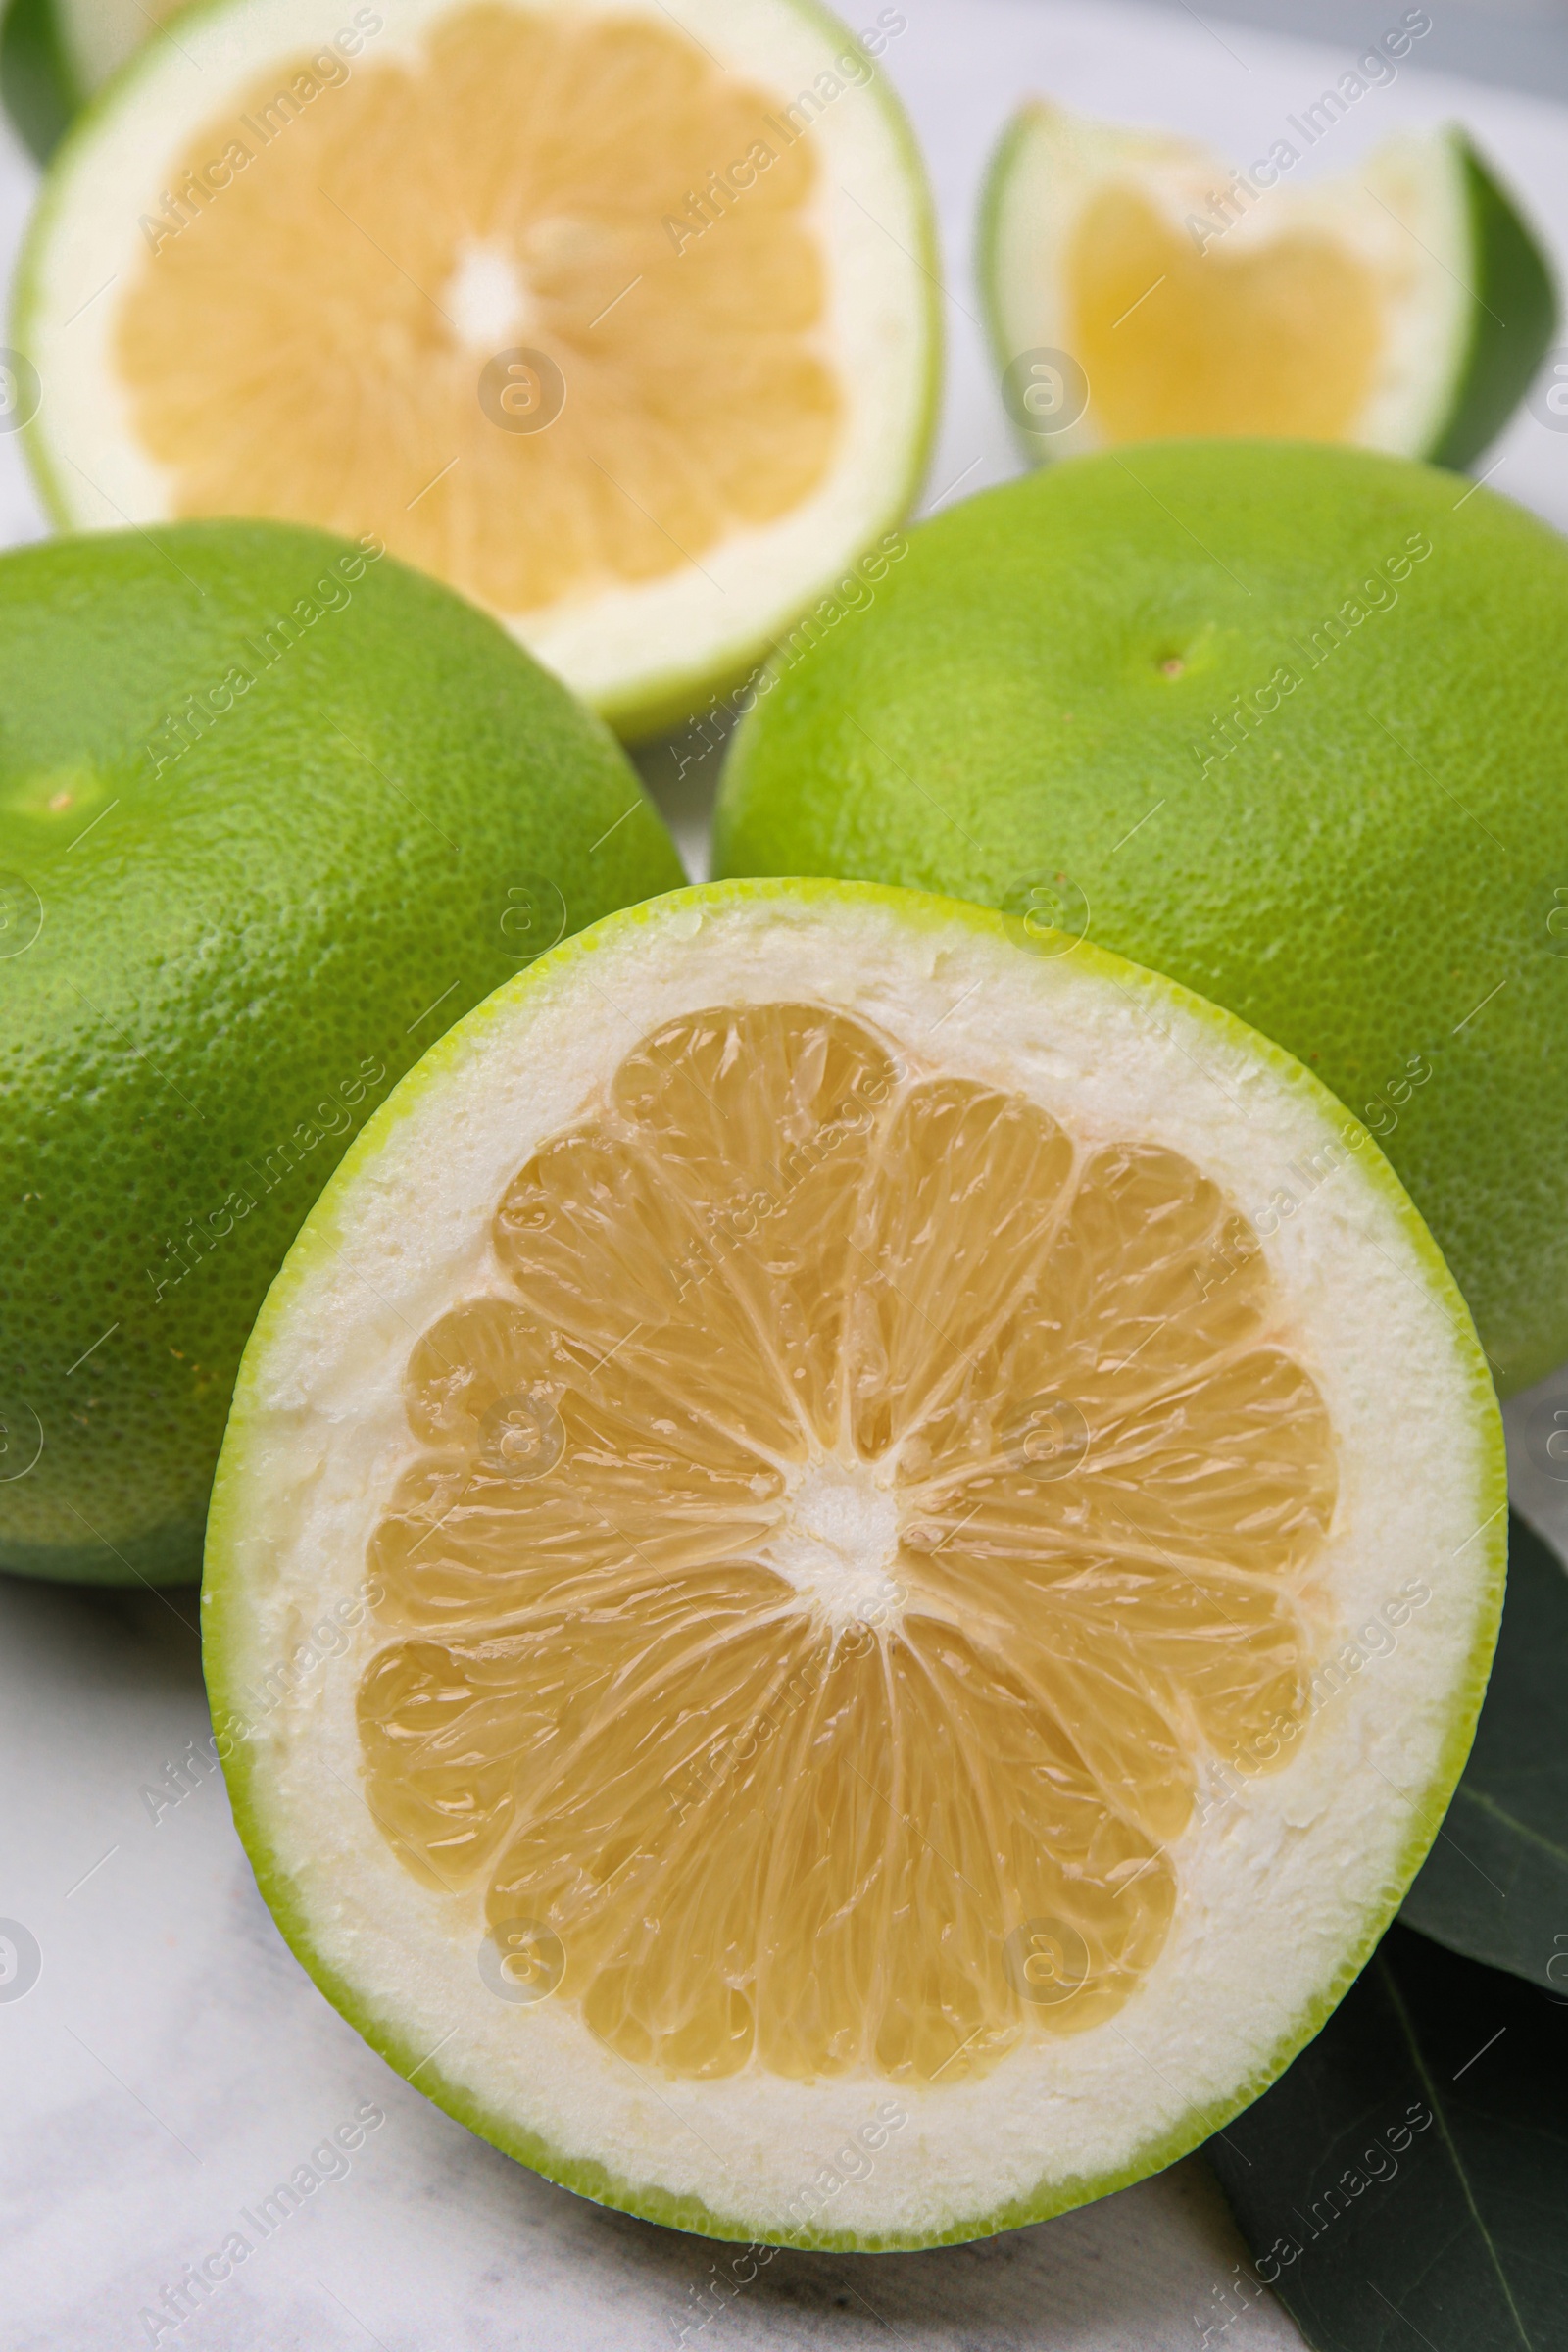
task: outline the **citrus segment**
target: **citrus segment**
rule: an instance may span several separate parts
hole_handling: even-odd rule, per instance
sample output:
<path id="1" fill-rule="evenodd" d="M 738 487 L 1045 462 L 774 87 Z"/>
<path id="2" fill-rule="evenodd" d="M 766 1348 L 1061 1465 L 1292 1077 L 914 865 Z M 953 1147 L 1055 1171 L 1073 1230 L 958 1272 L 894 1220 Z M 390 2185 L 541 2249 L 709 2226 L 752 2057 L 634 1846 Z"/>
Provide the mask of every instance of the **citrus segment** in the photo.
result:
<path id="1" fill-rule="evenodd" d="M 1367 405 L 1383 351 L 1383 327 L 1375 273 L 1353 250 L 1324 233 L 1286 232 L 1252 253 L 1204 255 L 1187 232 L 1135 189 L 1112 186 L 1087 203 L 1068 248 L 1069 341 L 1089 378 L 1102 435 L 1114 442 L 1201 434 L 1262 433 L 1307 439 L 1349 439 Z"/>
<path id="2" fill-rule="evenodd" d="M 753 2062 L 804 2081 L 858 2067 L 930 2082 L 990 2067 L 1024 2033 L 1077 2033 L 1118 2008 L 1159 1949 L 1175 1896 L 1168 1853 L 1191 1814 L 1197 1758 L 1300 1723 L 1310 1677 L 1309 1577 L 1335 1505 L 1334 1438 L 1247 1226 L 1178 1153 L 1076 1146 L 1059 1123 L 1017 1095 L 930 1073 L 862 1024 L 799 1004 L 720 1007 L 652 1032 L 614 1071 L 600 1114 L 535 1154 L 503 1198 L 492 1238 L 510 1289 L 446 1315 L 416 1344 L 407 1376 L 410 1432 L 446 1447 L 411 1474 L 440 1507 L 411 1545 L 403 1506 L 371 1538 L 384 1626 L 419 1625 L 366 1670 L 359 1707 L 374 1811 L 416 1871 L 453 1887 L 487 1870 L 489 1921 L 542 1920 L 566 1956 L 558 1993 L 626 2058 L 709 2080 Z M 1049 1942 L 1075 1957 L 1052 2000 L 1026 1973 Z M 460 1591 L 465 1640 L 443 1647 L 423 1631 Z"/>
<path id="3" fill-rule="evenodd" d="M 719 2231 L 878 2245 L 967 2234 L 1072 2203 L 1190 2146 L 1286 2060 L 1398 1900 L 1457 1771 L 1495 1620 L 1496 1412 L 1451 1288 L 1370 1145 L 1295 1065 L 1208 1006 L 1086 947 L 1041 958 L 1021 925 L 905 895 L 798 883 L 677 893 L 544 962 L 441 1048 L 342 1176 L 259 1324 L 226 1456 L 204 1603 L 214 1702 L 248 1843 L 286 1931 L 328 1988 L 420 2084 L 532 2163 L 619 2203 Z M 823 2155 L 871 2117 L 896 2118 L 900 2152 L 838 2180 L 830 2217 L 806 2192 Z M 1333 1141 L 1335 1174 L 1280 1233 L 1260 1230 L 1274 1167 Z M 1358 1683 L 1336 1661 L 1367 1612 L 1400 1631 Z M 341 1640 L 299 1640 L 324 1606 Z"/>

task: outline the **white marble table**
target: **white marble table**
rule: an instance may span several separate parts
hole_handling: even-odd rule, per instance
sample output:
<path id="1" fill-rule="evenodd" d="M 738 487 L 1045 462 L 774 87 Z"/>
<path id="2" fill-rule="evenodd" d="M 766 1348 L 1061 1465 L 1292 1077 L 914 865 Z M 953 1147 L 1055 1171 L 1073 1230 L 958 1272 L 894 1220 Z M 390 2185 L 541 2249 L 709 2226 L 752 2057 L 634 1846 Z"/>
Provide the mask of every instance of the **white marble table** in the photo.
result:
<path id="1" fill-rule="evenodd" d="M 792 2346 L 1051 2347 L 1051 2352 L 1197 2352 L 1206 2329 L 1232 2352 L 1300 2345 L 1286 2315 L 1267 2299 L 1243 2309 L 1224 2292 L 1243 2251 L 1200 2159 L 1081 2213 L 971 2248 L 871 2259 L 780 2255 L 721 2310 L 708 2296 L 712 2246 L 592 2207 L 512 2164 L 433 2109 L 382 2065 L 318 1994 L 282 1945 L 257 1894 L 215 1772 L 171 1776 L 207 1732 L 192 1593 L 89 1595 L 0 1579 L 0 1911 L 35 1937 L 42 1971 L 24 1998 L 0 2001 L 0 2336 L 10 2352 L 128 2352 L 155 2339 L 141 2314 L 364 2107 L 384 2118 L 319 2186 L 208 2297 L 155 2338 L 183 2352 L 332 2352 L 372 2342 L 392 2352 L 703 2346 L 703 2352 Z M 1019 96 L 1041 88 L 1091 111 L 1179 124 L 1247 159 L 1346 59 L 1187 11 L 981 0 L 905 0 L 909 25 L 886 53 L 930 155 L 949 244 L 951 381 L 929 504 L 1004 477 L 1014 466 L 979 339 L 967 253 L 977 179 L 989 142 Z M 1568 257 L 1568 114 L 1524 97 L 1422 74 L 1418 49 L 1395 85 L 1369 93 L 1315 160 L 1336 171 L 1396 124 L 1461 115 L 1499 158 Z M 1486 461 L 1493 482 L 1568 526 L 1568 440 L 1523 416 Z M 1538 1396 L 1509 1415 L 1522 1442 L 1519 1494 L 1546 1531 L 1568 1536 L 1568 1491 L 1543 1448 L 1551 1402 Z M 712 760 L 664 793 L 694 872 L 702 869 Z M 0 544 L 41 532 L 14 440 L 0 439 Z M 0 249 L 12 251 L 33 183 L 26 161 L 0 135 Z"/>

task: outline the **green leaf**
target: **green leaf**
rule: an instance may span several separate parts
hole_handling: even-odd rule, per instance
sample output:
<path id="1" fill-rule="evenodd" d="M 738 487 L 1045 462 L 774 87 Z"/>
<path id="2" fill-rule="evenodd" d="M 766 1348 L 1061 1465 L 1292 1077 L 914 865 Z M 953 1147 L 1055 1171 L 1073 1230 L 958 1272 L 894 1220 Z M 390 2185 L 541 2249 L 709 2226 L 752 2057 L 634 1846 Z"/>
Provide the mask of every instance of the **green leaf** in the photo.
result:
<path id="1" fill-rule="evenodd" d="M 1552 1550 L 1516 1515 L 1510 1516 L 1507 1594 L 1496 1654 L 1471 1755 L 1441 1833 L 1402 1906 L 1402 1920 L 1452 1948 L 1568 1993 L 1568 1578 Z"/>
<path id="2" fill-rule="evenodd" d="M 1270 2284 L 1318 2352 L 1563 2352 L 1568 2346 L 1568 2003 L 1518 1979 L 1461 1957 L 1396 1925 L 1328 2024 L 1269 2091 L 1207 2145 L 1206 2152 L 1233 2206 L 1252 2256 L 1251 2276 L 1230 2285 L 1200 2318 L 1200 2339 L 1212 2351 L 1245 2303 Z"/>
<path id="3" fill-rule="evenodd" d="M 80 101 L 63 51 L 54 12 L 48 0 L 11 0 L 0 27 L 0 97 L 13 122 L 39 163 L 47 161 Z"/>

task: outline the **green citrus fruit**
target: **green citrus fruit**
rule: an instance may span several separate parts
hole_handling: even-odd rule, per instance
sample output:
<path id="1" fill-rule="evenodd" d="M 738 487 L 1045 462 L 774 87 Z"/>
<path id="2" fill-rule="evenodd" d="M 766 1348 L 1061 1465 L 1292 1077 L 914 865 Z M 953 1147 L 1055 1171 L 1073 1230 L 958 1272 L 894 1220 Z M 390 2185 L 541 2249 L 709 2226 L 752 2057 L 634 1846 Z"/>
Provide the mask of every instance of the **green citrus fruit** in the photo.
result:
<path id="1" fill-rule="evenodd" d="M 958 506 L 920 527 L 868 608 L 769 672 L 734 743 L 721 796 L 715 866 L 720 873 L 820 872 L 933 886 L 1077 929 L 1211 996 L 1298 1055 L 1375 1129 L 1453 1268 L 1503 1388 L 1526 1385 L 1568 1356 L 1568 742 L 1561 682 L 1568 671 L 1568 546 L 1544 524 L 1492 493 L 1407 462 L 1328 447 L 1218 441 L 1156 445 L 1070 461 Z"/>
<path id="2" fill-rule="evenodd" d="M 440 1030 L 564 932 L 680 878 L 674 851 L 608 732 L 486 618 L 440 587 L 375 553 L 298 528 L 233 522 L 60 542 L 0 560 L 0 995 L 7 1113 L 0 1152 L 0 1567 L 45 1576 L 160 1582 L 198 1573 L 205 1505 L 240 1350 L 270 1280 L 345 1144 Z"/>
<path id="3" fill-rule="evenodd" d="M 1310 122 L 1344 106 L 1332 91 L 1262 157 L 1240 172 L 1189 139 L 1083 119 L 1049 104 L 1026 105 L 1010 123 L 994 156 L 981 214 L 980 272 L 1005 402 L 1024 453 L 1038 462 L 1114 444 L 1184 435 L 1270 435 L 1354 443 L 1460 467 L 1495 437 L 1522 397 L 1556 329 L 1557 306 L 1550 265 L 1513 198 L 1459 126 L 1396 134 L 1344 176 L 1297 184 L 1291 175 L 1311 140 Z"/>
<path id="4" fill-rule="evenodd" d="M 436 1045 L 356 1141 L 297 1239 L 248 1343 L 213 1497 L 202 1606 L 207 1681 L 240 1831 L 282 1931 L 328 1996 L 423 2091 L 514 2156 L 599 2199 L 715 2236 L 874 2249 L 972 2237 L 1060 2211 L 1169 2163 L 1266 2086 L 1359 1970 L 1437 1829 L 1467 1749 L 1499 1612 L 1506 1522 L 1499 1412 L 1472 1326 L 1440 1255 L 1372 1139 L 1308 1073 L 1228 1014 L 1116 956 L 968 906 L 831 881 L 712 884 L 611 916 L 495 994 Z M 1304 1166 L 1319 1176 L 1288 1218 L 1270 1206 Z"/>
<path id="5" fill-rule="evenodd" d="M 941 304 L 925 172 L 882 61 L 903 15 L 853 31 L 812 0 L 746 0 L 686 26 L 677 9 L 584 9 L 574 0 L 401 0 L 397 8 L 211 0 L 140 49 L 76 122 L 51 163 L 21 269 L 10 338 L 48 387 L 24 445 L 46 507 L 68 528 L 238 513 L 362 532 L 478 602 L 629 739 L 657 734 L 749 672 L 806 608 L 854 590 L 914 500 L 935 420 Z"/>

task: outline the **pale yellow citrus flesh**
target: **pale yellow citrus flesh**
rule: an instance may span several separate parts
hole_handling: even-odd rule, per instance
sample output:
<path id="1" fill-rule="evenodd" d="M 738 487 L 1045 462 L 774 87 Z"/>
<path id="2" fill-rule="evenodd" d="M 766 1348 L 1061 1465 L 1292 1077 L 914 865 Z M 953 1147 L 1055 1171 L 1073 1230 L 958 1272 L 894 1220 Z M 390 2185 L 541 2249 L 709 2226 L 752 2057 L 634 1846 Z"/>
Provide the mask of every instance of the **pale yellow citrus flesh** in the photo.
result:
<path id="1" fill-rule="evenodd" d="M 916 1065 L 864 1023 L 808 1004 L 704 1010 L 649 1035 L 587 1116 L 521 1166 L 493 1221 L 502 1277 L 423 1332 L 406 1377 L 411 1461 L 368 1547 L 380 1643 L 358 1696 L 367 1795 L 385 1837 L 423 1885 L 475 1899 L 505 1968 L 575 2008 L 592 2033 L 633 2063 L 708 2079 L 752 2066 L 804 2082 L 858 2068 L 940 2085 L 984 2071 L 1023 2037 L 1076 2033 L 1113 2016 L 1162 1950 L 1203 1759 L 1288 1754 L 1327 1618 L 1315 1574 L 1336 1495 L 1335 1439 L 1252 1231 L 1212 1182 L 1168 1149 L 1073 1138 L 1029 1100 Z"/>
<path id="2" fill-rule="evenodd" d="M 258 80 L 192 141 L 169 192 L 180 199 L 145 230 L 152 245 L 116 319 L 116 359 L 141 445 L 170 472 L 177 514 L 242 514 L 311 522 L 353 536 L 373 529 L 393 553 L 511 616 L 675 573 L 728 538 L 792 512 L 823 481 L 838 442 L 845 402 L 824 329 L 826 268 L 813 211 L 816 160 L 771 97 L 724 71 L 671 23 L 474 5 L 436 20 L 417 62 L 361 56 L 347 78 L 303 57 Z M 539 354 L 558 370 L 564 403 L 543 427 L 556 380 L 514 352 Z M 495 362 L 487 409 L 479 386 Z"/>
<path id="3" fill-rule="evenodd" d="M 1190 234 L 1136 188 L 1112 184 L 1090 200 L 1075 225 L 1066 256 L 1071 346 L 1089 378 L 1093 417 L 1102 438 L 1113 443 L 1163 437 L 1255 435 L 1337 441 L 1350 434 L 1364 410 L 1377 376 L 1383 339 L 1376 280 L 1364 263 L 1330 234 L 1298 226 L 1245 252 L 1232 252 L 1216 237 L 1200 253 Z"/>

